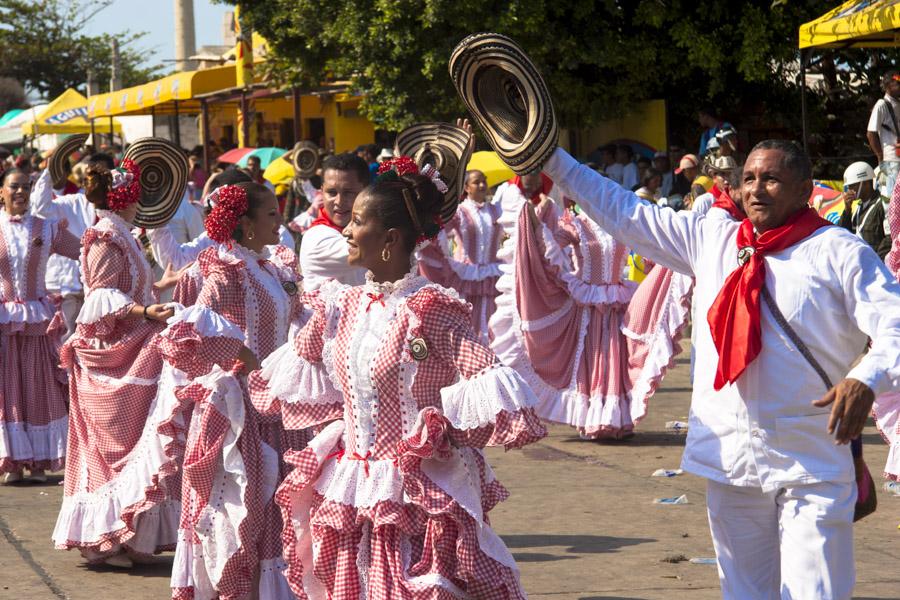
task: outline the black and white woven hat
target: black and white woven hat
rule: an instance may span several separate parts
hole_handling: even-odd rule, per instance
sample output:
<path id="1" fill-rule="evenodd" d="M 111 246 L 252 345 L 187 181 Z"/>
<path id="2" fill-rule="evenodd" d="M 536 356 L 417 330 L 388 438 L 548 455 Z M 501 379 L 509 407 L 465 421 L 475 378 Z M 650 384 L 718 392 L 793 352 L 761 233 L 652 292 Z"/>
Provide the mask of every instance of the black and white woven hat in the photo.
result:
<path id="1" fill-rule="evenodd" d="M 464 38 L 455 48 L 449 61 L 449 70 L 456 89 L 481 128 L 491 146 L 513 171 L 521 175 L 538 170 L 550 158 L 558 143 L 559 129 L 549 91 L 540 73 L 525 52 L 511 38 L 495 33 L 477 33 Z"/>
<path id="2" fill-rule="evenodd" d="M 321 155 L 319 147 L 313 142 L 309 141 L 303 141 L 296 143 L 292 151 L 292 162 L 296 176 L 301 178 L 308 179 L 314 175 L 321 164 Z"/>
<path id="3" fill-rule="evenodd" d="M 471 134 L 464 129 L 448 123 L 433 122 L 412 125 L 399 133 L 395 144 L 398 155 L 410 156 L 420 168 L 427 164 L 435 168 L 448 189 L 444 195 L 445 199 L 441 212 L 441 217 L 446 224 L 455 214 L 464 184 L 466 166 L 471 158 L 472 149 L 470 144 Z"/>
<path id="4" fill-rule="evenodd" d="M 48 167 L 54 188 L 58 189 L 64 186 L 70 171 L 69 158 L 73 153 L 83 146 L 89 135 L 80 134 L 70 136 L 61 143 L 54 149 L 49 161 Z"/>
<path id="5" fill-rule="evenodd" d="M 163 226 L 172 218 L 177 210 L 184 193 L 189 171 L 187 158 L 181 148 L 166 139 L 153 137 L 140 138 L 130 145 L 125 153 L 125 158 L 129 158 L 140 167 L 140 183 L 142 192 L 137 215 L 134 221 L 135 226 L 151 229 Z"/>

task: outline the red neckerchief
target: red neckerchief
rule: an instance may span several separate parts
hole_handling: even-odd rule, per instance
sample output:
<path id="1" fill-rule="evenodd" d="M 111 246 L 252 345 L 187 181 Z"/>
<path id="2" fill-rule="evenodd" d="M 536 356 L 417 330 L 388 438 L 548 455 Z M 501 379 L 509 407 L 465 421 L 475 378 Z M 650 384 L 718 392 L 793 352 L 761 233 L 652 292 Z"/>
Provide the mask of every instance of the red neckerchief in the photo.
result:
<path id="1" fill-rule="evenodd" d="M 541 173 L 541 188 L 533 194 L 529 199 L 532 203 L 536 205 L 540 203 L 540 198 L 541 194 L 547 195 L 553 187 L 553 181 L 543 173 Z M 521 181 L 521 177 L 517 175 L 509 181 L 518 188 L 523 195 L 525 194 Z"/>
<path id="2" fill-rule="evenodd" d="M 327 214 L 322 206 L 319 210 L 317 218 L 311 223 L 310 227 L 318 225 L 324 225 L 333 229 L 341 233 L 343 230 L 343 228 L 334 223 Z"/>
<path id="3" fill-rule="evenodd" d="M 756 236 L 749 218 L 742 221 L 736 237 L 739 265 L 726 279 L 707 315 L 713 341 L 719 357 L 714 384 L 714 388 L 718 391 L 728 383 L 734 383 L 761 350 L 760 294 L 765 282 L 765 255 L 776 253 L 790 247 L 804 239 L 820 228 L 831 224 L 811 209 L 801 210 L 784 225 Z"/>
<path id="4" fill-rule="evenodd" d="M 730 214 L 733 219 L 740 222 L 744 220 L 746 216 L 737 206 L 726 191 L 719 188 L 714 184 L 710 191 L 714 197 L 714 201 L 712 207 L 718 208 L 724 210 Z"/>

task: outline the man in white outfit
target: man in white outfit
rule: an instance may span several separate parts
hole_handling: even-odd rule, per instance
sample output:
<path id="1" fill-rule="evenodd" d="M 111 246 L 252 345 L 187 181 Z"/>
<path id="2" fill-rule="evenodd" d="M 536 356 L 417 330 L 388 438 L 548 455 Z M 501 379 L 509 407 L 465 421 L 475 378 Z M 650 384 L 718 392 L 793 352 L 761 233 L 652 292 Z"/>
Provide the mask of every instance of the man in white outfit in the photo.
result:
<path id="1" fill-rule="evenodd" d="M 349 224 L 353 206 L 357 196 L 369 183 L 370 175 L 368 166 L 365 161 L 354 154 L 347 153 L 327 157 L 323 163 L 322 206 L 317 217 L 302 237 L 299 254 L 299 260 L 305 291 L 314 291 L 331 278 L 349 285 L 362 285 L 365 281 L 365 269 L 348 265 L 348 245 L 341 231 Z"/>
<path id="2" fill-rule="evenodd" d="M 695 377 L 683 469 L 707 479 L 708 514 L 724 599 L 761 600 L 776 598 L 842 600 L 851 598 L 855 577 L 852 522 L 857 494 L 853 461 L 847 444 L 861 432 L 876 395 L 896 387 L 900 374 L 900 286 L 869 246 L 847 231 L 823 222 L 808 206 L 812 185 L 810 160 L 795 143 L 769 140 L 756 145 L 744 164 L 740 187 L 748 219 L 741 222 L 661 209 L 640 199 L 558 150 L 544 168 L 566 195 L 576 200 L 586 214 L 617 239 L 664 266 L 696 278 L 698 368 Z M 819 367 L 803 356 L 783 325 L 785 321 Z M 873 341 L 868 353 L 850 369 L 869 339 Z M 838 382 L 828 390 L 824 381 Z"/>

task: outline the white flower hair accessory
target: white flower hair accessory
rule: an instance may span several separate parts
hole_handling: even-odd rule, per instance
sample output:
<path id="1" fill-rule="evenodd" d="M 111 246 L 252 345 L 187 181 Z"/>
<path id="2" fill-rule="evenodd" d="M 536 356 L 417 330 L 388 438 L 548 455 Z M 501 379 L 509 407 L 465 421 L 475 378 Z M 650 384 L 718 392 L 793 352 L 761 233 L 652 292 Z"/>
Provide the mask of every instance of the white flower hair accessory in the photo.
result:
<path id="1" fill-rule="evenodd" d="M 446 194 L 448 190 L 447 186 L 440 177 L 439 171 L 429 164 L 425 164 L 420 170 L 421 174 L 429 177 L 441 194 Z"/>

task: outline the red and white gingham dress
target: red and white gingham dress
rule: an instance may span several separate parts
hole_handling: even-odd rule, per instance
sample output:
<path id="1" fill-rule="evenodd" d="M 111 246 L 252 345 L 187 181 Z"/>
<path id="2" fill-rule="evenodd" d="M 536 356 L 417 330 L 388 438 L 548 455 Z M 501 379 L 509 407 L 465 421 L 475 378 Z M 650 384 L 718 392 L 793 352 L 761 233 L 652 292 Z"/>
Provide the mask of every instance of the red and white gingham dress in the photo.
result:
<path id="1" fill-rule="evenodd" d="M 530 406 L 537 400 L 514 371 L 501 366 L 488 348 L 478 342 L 470 321 L 469 307 L 451 292 L 412 274 L 396 283 L 346 287 L 331 281 L 309 296 L 315 313 L 294 341 L 277 350 L 250 378 L 251 398 L 263 412 L 280 412 L 287 429 L 326 425 L 302 452 L 288 452 L 285 458 L 294 468 L 275 494 L 284 516 L 284 547 L 289 583 L 298 598 L 358 599 L 363 598 L 524 598 L 515 564 L 504 544 L 488 525 L 487 512 L 508 494 L 493 475 L 480 448 L 486 445 L 523 446 L 547 435 Z"/>
<path id="2" fill-rule="evenodd" d="M 419 254 L 419 265 L 421 273 L 432 281 L 446 287 L 455 289 L 461 297 L 472 305 L 472 320 L 474 329 L 483 343 L 489 344 L 489 320 L 496 308 L 495 299 L 498 294 L 496 284 L 501 273 L 497 253 L 505 231 L 498 222 L 502 214 L 502 208 L 497 204 L 488 203 L 478 204 L 468 198 L 460 203 L 456 214 L 433 243 L 422 249 Z M 451 256 L 450 252 L 451 238 L 455 243 Z"/>
<path id="3" fill-rule="evenodd" d="M 281 245 L 265 257 L 234 243 L 231 248 L 221 244 L 206 249 L 198 257 L 195 281 L 202 281 L 195 303 L 170 319 L 168 328 L 160 334 L 158 343 L 166 361 L 184 373 L 189 383 L 176 392 L 183 410 L 193 409 L 184 461 L 182 516 L 172 578 L 173 597 L 203 600 L 215 598 L 241 598 L 247 595 L 257 574 L 259 598 L 290 598 L 281 546 L 281 514 L 273 500 L 274 490 L 287 473 L 288 465 L 280 458 L 286 449 L 301 450 L 309 439 L 305 431 L 284 431 L 280 418 L 259 416 L 248 400 L 244 377 L 239 374 L 238 354 L 245 344 L 261 361 L 288 340 L 289 328 L 298 326 L 308 314 L 301 301 L 296 255 Z"/>
<path id="4" fill-rule="evenodd" d="M 690 285 L 677 290 L 676 298 L 669 303 L 670 278 L 648 277 L 642 291 L 635 292 L 637 285 L 622 278 L 628 250 L 586 217 L 567 212 L 553 228 L 543 220 L 530 221 L 525 206 L 520 212 L 515 236 L 510 243 L 511 260 L 499 282 L 498 308 L 490 324 L 494 338 L 492 348 L 503 362 L 513 368 L 527 380 L 541 401 L 535 410 L 543 419 L 575 426 L 584 438 L 618 438 L 627 436 L 646 413 L 649 398 L 678 348 L 674 343 L 689 315 Z M 636 309 L 627 315 L 633 301 Z"/>
<path id="5" fill-rule="evenodd" d="M 163 434 L 165 403 L 157 396 L 163 361 L 151 341 L 164 324 L 148 320 L 125 317 L 135 303 L 144 306 L 154 303 L 151 269 L 131 231 L 131 226 L 113 212 L 98 211 L 99 221 L 82 236 L 81 268 L 86 300 L 77 320 L 76 332 L 61 348 L 61 364 L 70 370 L 70 413 L 64 498 L 53 536 L 57 549 L 79 548 L 88 559 L 100 559 L 124 549 L 135 554 L 149 554 L 174 549 L 180 506 L 180 476 L 171 446 L 179 446 L 178 433 Z"/>
<path id="6" fill-rule="evenodd" d="M 24 468 L 58 470 L 64 465 L 68 421 L 66 408 L 67 392 L 65 372 L 58 368 L 58 350 L 61 334 L 66 330 L 55 300 L 48 296 L 44 281 L 48 258 L 53 253 L 77 259 L 80 249 L 79 240 L 54 222 L 30 215 L 12 216 L 0 209 L 0 473 L 18 471 Z"/>

